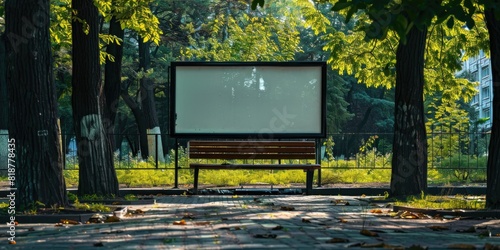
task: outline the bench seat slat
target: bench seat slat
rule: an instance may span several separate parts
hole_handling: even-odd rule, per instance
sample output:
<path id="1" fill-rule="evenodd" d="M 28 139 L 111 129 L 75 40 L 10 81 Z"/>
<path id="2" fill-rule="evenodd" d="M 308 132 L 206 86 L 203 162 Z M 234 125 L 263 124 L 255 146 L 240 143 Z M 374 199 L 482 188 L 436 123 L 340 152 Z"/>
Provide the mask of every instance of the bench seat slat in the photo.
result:
<path id="1" fill-rule="evenodd" d="M 315 159 L 315 154 L 247 154 L 235 153 L 231 154 L 227 153 L 215 153 L 211 154 L 201 153 L 192 153 L 188 156 L 192 159 Z"/>
<path id="2" fill-rule="evenodd" d="M 189 141 L 189 147 L 198 146 L 225 146 L 248 147 L 252 148 L 257 147 L 266 147 L 273 146 L 277 147 L 281 146 L 294 147 L 315 147 L 315 141 Z"/>
<path id="3" fill-rule="evenodd" d="M 226 169 L 230 170 L 247 169 L 273 170 L 309 170 L 320 169 L 321 166 L 318 164 L 267 164 L 261 165 L 255 164 L 257 165 L 251 164 L 203 164 L 191 163 L 189 168 L 208 169 Z"/>
<path id="4" fill-rule="evenodd" d="M 189 148 L 189 153 L 196 153 L 227 152 L 231 152 L 250 153 L 254 154 L 263 153 L 293 153 L 291 152 L 300 153 L 315 153 L 315 147 L 283 147 L 251 148 L 229 147 L 203 147 L 193 146 Z"/>

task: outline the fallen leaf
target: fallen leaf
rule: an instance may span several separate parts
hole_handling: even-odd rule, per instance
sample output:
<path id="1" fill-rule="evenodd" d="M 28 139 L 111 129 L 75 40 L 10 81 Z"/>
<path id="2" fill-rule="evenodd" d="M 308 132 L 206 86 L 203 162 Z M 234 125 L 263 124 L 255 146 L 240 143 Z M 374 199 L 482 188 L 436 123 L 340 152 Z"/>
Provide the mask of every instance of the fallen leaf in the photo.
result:
<path id="1" fill-rule="evenodd" d="M 426 250 L 429 248 L 425 246 L 415 245 L 413 245 L 408 248 L 406 249 L 411 250 Z"/>
<path id="2" fill-rule="evenodd" d="M 80 222 L 73 220 L 66 219 L 62 219 L 61 218 L 60 223 L 65 224 L 69 224 L 76 225 L 80 224 Z"/>
<path id="3" fill-rule="evenodd" d="M 349 204 L 349 202 L 342 200 L 332 200 L 331 203 L 334 203 L 336 205 L 344 205 L 348 206 Z"/>
<path id="4" fill-rule="evenodd" d="M 179 221 L 175 221 L 174 220 L 173 225 L 186 225 L 186 224 L 185 220 L 181 220 Z"/>
<path id="5" fill-rule="evenodd" d="M 145 212 L 144 211 L 140 209 L 135 209 L 137 210 L 133 211 L 133 214 L 138 214 L 143 215 Z"/>
<path id="6" fill-rule="evenodd" d="M 204 226 L 212 224 L 210 223 L 212 222 L 205 221 L 203 222 L 195 222 L 194 225 L 200 226 Z"/>
<path id="7" fill-rule="evenodd" d="M 401 218 L 406 219 L 418 219 L 421 217 L 418 214 L 406 211 L 404 211 L 400 216 Z"/>
<path id="8" fill-rule="evenodd" d="M 9 241 L 9 244 L 13 244 L 13 245 L 18 243 L 15 242 L 17 241 L 11 240 L 13 241 Z"/>
<path id="9" fill-rule="evenodd" d="M 116 222 L 120 222 L 121 220 L 119 217 L 115 216 L 110 216 L 106 218 L 105 222 L 111 223 Z"/>
<path id="10" fill-rule="evenodd" d="M 433 226 L 431 226 L 427 227 L 434 231 L 440 231 L 449 230 L 450 228 L 445 226 L 435 225 Z"/>
<path id="11" fill-rule="evenodd" d="M 495 245 L 488 243 L 486 243 L 484 247 L 484 250 L 500 250 L 500 245 Z"/>
<path id="12" fill-rule="evenodd" d="M 477 248 L 473 245 L 469 244 L 450 244 L 452 245 L 448 245 L 448 249 L 475 249 Z"/>
<path id="13" fill-rule="evenodd" d="M 275 234 L 257 234 L 253 236 L 256 238 L 275 238 L 278 236 Z"/>
<path id="14" fill-rule="evenodd" d="M 369 211 L 371 212 L 369 213 L 375 213 L 380 214 L 384 212 L 380 209 L 373 209 Z"/>
<path id="15" fill-rule="evenodd" d="M 103 247 L 104 246 L 102 242 L 96 242 L 98 243 L 94 243 L 93 246 L 98 247 Z"/>
<path id="16" fill-rule="evenodd" d="M 341 223 L 347 223 L 348 221 L 346 219 L 340 218 L 339 221 Z"/>
<path id="17" fill-rule="evenodd" d="M 371 237 L 378 237 L 378 233 L 368 230 L 364 229 L 360 231 L 360 234 Z"/>
<path id="18" fill-rule="evenodd" d="M 360 246 L 363 248 L 381 248 L 385 246 L 386 245 L 382 242 L 378 243 L 365 243 Z"/>
<path id="19" fill-rule="evenodd" d="M 475 227 L 473 226 L 469 227 L 468 229 L 456 230 L 456 232 L 463 233 L 475 233 L 476 231 Z"/>
<path id="20" fill-rule="evenodd" d="M 348 243 L 349 241 L 348 239 L 342 238 L 333 238 L 331 239 L 326 241 L 326 243 Z"/>
<path id="21" fill-rule="evenodd" d="M 285 211 L 293 211 L 296 209 L 294 207 L 290 206 L 281 206 L 280 210 Z"/>

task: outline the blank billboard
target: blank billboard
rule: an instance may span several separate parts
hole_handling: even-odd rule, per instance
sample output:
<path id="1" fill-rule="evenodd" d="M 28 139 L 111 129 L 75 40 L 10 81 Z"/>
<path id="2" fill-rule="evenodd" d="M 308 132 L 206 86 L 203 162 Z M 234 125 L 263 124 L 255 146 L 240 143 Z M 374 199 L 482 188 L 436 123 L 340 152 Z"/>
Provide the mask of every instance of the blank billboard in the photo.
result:
<path id="1" fill-rule="evenodd" d="M 171 66 L 171 83 L 170 87 L 171 99 L 170 129 L 171 135 L 179 137 L 235 137 L 280 138 L 294 138 L 325 137 L 325 118 L 326 64 L 322 62 L 294 62 L 290 63 L 260 62 L 226 63 L 174 62 Z"/>

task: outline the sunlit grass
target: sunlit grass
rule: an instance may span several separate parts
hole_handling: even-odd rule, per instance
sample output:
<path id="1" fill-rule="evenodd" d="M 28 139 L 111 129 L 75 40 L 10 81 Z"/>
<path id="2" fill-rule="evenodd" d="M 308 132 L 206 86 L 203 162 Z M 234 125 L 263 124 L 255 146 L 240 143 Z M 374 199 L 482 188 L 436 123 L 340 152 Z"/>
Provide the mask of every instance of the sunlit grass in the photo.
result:
<path id="1" fill-rule="evenodd" d="M 306 174 L 301 170 L 200 170 L 199 183 L 204 185 L 225 186 L 236 186 L 242 184 L 259 184 L 263 183 L 275 185 L 304 184 L 305 186 Z M 321 181 L 322 185 L 345 183 L 353 184 L 360 183 L 390 183 L 391 173 L 391 169 L 345 169 L 327 168 L 323 167 L 321 171 Z M 122 186 L 131 187 L 153 187 L 172 186 L 175 182 L 175 173 L 174 169 L 136 169 L 124 170 L 116 170 L 118 181 Z M 459 184 L 467 184 L 485 181 L 485 175 L 484 171 L 474 171 L 468 181 L 461 181 L 455 177 L 454 170 L 448 170 L 428 169 L 428 181 L 429 185 L 438 185 L 451 186 Z M 186 168 L 179 169 L 178 182 L 181 185 L 193 185 L 193 170 Z M 64 176 L 68 187 L 76 187 L 78 184 L 78 170 L 64 170 Z M 314 178 L 316 184 L 319 172 L 315 171 Z"/>
<path id="2" fill-rule="evenodd" d="M 419 197 L 408 197 L 406 201 L 398 201 L 394 203 L 394 205 L 401 206 L 426 209 L 457 209 L 472 210 L 485 209 L 485 196 L 466 196 L 462 195 L 448 196 L 442 196 L 422 195 Z"/>

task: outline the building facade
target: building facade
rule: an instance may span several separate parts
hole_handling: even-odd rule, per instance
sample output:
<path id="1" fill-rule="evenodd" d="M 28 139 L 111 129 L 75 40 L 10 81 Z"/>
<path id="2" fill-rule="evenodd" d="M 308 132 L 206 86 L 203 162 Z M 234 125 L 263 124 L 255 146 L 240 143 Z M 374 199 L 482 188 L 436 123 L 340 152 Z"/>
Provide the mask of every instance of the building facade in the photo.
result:
<path id="1" fill-rule="evenodd" d="M 491 118 L 478 127 L 484 131 L 490 131 L 492 123 L 491 117 L 493 116 L 492 109 L 493 94 L 492 75 L 491 62 L 490 58 L 486 56 L 484 52 L 480 50 L 480 54 L 465 61 L 464 66 L 461 72 L 462 74 L 466 73 L 467 77 L 470 81 L 478 82 L 480 84 L 476 87 L 478 91 L 471 101 L 471 105 L 474 110 L 476 119 Z"/>

